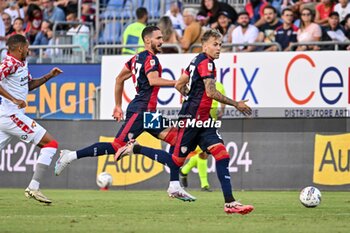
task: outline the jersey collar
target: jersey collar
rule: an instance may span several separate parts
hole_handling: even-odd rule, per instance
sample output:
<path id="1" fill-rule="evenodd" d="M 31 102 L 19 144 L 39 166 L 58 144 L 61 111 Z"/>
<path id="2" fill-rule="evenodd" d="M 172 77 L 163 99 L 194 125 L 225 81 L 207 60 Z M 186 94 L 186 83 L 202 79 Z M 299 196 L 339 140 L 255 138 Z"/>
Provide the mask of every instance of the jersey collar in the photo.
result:
<path id="1" fill-rule="evenodd" d="M 12 55 L 8 53 L 7 52 L 7 56 L 11 57 L 13 59 L 22 66 L 25 66 L 25 62 L 23 62 L 19 60 Z"/>

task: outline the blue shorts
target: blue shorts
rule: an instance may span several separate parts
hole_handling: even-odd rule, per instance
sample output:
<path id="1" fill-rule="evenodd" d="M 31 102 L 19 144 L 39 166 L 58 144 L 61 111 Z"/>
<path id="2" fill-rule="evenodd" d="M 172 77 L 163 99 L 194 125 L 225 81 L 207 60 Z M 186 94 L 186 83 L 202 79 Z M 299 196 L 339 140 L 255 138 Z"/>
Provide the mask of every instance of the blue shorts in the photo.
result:
<path id="1" fill-rule="evenodd" d="M 203 151 L 207 151 L 207 148 L 215 144 L 224 143 L 219 133 L 217 128 L 212 127 L 210 128 L 182 128 L 178 129 L 176 144 L 173 149 L 173 155 L 182 158 L 186 158 L 189 153 L 195 150 L 198 145 Z"/>

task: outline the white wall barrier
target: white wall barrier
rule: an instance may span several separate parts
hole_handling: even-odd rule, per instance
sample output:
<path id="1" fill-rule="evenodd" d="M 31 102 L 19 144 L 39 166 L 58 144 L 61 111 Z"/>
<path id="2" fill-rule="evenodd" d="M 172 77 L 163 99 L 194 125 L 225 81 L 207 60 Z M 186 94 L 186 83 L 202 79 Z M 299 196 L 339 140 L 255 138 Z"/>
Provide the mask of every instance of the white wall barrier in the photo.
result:
<path id="1" fill-rule="evenodd" d="M 321 52 L 308 52 L 298 53 L 294 52 L 276 53 L 224 53 L 215 61 L 217 73 L 217 80 L 224 84 L 227 96 L 237 100 L 249 99 L 249 105 L 255 109 L 254 116 L 259 117 L 303 117 L 307 116 L 320 117 L 341 117 L 346 115 L 350 101 L 349 90 L 350 68 L 348 62 L 350 58 L 350 53 L 345 51 L 323 51 Z M 111 115 L 114 105 L 114 90 L 115 78 L 130 56 L 104 56 L 102 60 L 101 95 L 101 119 L 111 119 Z M 158 56 L 163 68 L 162 78 L 173 79 L 178 79 L 183 69 L 185 69 L 195 54 L 171 54 Z M 158 108 L 180 108 L 180 94 L 173 88 L 161 88 L 158 98 Z M 125 110 L 128 103 L 134 96 L 136 92 L 131 79 L 125 82 L 123 100 L 123 109 Z M 235 112 L 227 111 L 227 117 L 235 117 Z"/>

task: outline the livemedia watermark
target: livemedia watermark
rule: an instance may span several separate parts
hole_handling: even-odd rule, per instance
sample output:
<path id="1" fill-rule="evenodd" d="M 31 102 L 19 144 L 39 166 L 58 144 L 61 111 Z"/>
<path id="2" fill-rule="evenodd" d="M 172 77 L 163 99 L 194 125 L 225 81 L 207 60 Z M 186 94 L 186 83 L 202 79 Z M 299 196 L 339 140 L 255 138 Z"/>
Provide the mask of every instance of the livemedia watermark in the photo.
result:
<path id="1" fill-rule="evenodd" d="M 154 129 L 174 127 L 177 128 L 221 128 L 222 123 L 221 120 L 216 120 L 212 118 L 207 118 L 209 119 L 205 120 L 196 119 L 189 115 L 178 115 L 176 119 L 175 120 L 173 116 L 168 118 L 169 117 L 164 116 L 158 111 L 156 112 L 144 112 L 143 118 L 144 122 L 144 128 L 147 129 Z"/>

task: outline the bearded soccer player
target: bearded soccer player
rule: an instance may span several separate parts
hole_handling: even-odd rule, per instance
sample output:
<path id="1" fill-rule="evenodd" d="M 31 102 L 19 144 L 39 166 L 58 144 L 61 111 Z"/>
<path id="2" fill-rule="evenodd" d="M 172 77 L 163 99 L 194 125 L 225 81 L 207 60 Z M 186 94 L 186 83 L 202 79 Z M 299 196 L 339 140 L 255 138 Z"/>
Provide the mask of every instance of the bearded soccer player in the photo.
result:
<path id="1" fill-rule="evenodd" d="M 91 157 L 109 154 L 114 154 L 130 140 L 138 137 L 142 132 L 146 131 L 153 136 L 165 141 L 170 144 L 174 145 L 176 141 L 176 129 L 167 128 L 151 129 L 144 129 L 143 112 L 156 112 L 157 99 L 158 91 L 161 86 L 175 86 L 176 80 L 169 80 L 161 78 L 162 68 L 156 55 L 157 53 L 161 52 L 161 48 L 163 41 L 163 37 L 159 28 L 154 26 L 148 26 L 142 31 L 142 36 L 145 46 L 145 50 L 131 58 L 125 65 L 117 77 L 115 87 L 115 107 L 113 111 L 113 117 L 119 122 L 123 119 L 122 102 L 122 94 L 125 81 L 132 77 L 133 82 L 135 83 L 137 94 L 133 100 L 128 105 L 125 122 L 115 137 L 114 142 L 110 143 L 96 143 L 86 148 L 75 151 L 63 150 L 60 157 L 56 163 L 55 174 L 60 175 L 64 168 L 74 160 L 80 159 L 86 157 Z M 196 199 L 185 191 L 179 182 L 170 186 L 169 195 L 184 201 L 193 201 Z"/>
<path id="2" fill-rule="evenodd" d="M 33 177 L 25 191 L 25 197 L 32 198 L 40 202 L 50 204 L 52 201 L 43 194 L 39 189 L 40 183 L 45 176 L 45 172 L 48 168 L 58 148 L 58 143 L 42 126 L 24 114 L 28 92 L 42 85 L 52 78 L 63 72 L 58 68 L 53 68 L 49 73 L 38 79 L 32 79 L 28 69 L 28 65 L 26 61 L 29 43 L 24 36 L 18 34 L 11 36 L 8 40 L 8 54 L 1 64 L 0 69 L 0 151 L 14 136 L 27 143 L 32 142 L 41 148 L 39 156 L 36 163 Z"/>
<path id="3" fill-rule="evenodd" d="M 216 75 L 214 60 L 219 58 L 222 42 L 222 36 L 218 31 L 210 29 L 203 34 L 202 41 L 202 48 L 204 52 L 195 57 L 176 83 L 175 88 L 182 94 L 188 98 L 183 104 L 179 114 L 181 118 L 179 124 L 183 126 L 178 128 L 177 139 L 172 155 L 162 150 L 157 150 L 139 145 L 135 140 L 131 140 L 128 144 L 119 150 L 115 157 L 120 157 L 132 153 L 145 155 L 150 158 L 157 158 L 159 162 L 166 164 L 171 168 L 170 177 L 170 183 L 179 181 L 179 169 L 183 164 L 189 152 L 193 151 L 198 144 L 203 151 L 207 151 L 214 156 L 216 163 L 216 169 L 223 193 L 224 199 L 224 211 L 229 214 L 235 213 L 242 214 L 247 214 L 253 211 L 254 207 L 250 205 L 244 205 L 240 203 L 233 197 L 229 169 L 229 155 L 225 147 L 222 139 L 216 127 L 211 126 L 207 128 L 198 126 L 212 120 L 209 113 L 213 99 L 225 104 L 233 106 L 246 115 L 251 115 L 251 108 L 244 103 L 248 100 L 235 101 L 221 94 L 215 87 Z M 194 121 L 196 123 L 194 127 L 187 123 Z M 191 85 L 188 88 L 187 84 Z"/>

